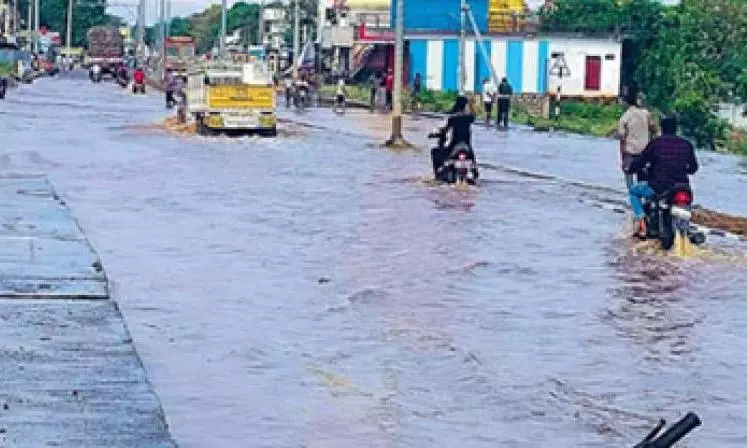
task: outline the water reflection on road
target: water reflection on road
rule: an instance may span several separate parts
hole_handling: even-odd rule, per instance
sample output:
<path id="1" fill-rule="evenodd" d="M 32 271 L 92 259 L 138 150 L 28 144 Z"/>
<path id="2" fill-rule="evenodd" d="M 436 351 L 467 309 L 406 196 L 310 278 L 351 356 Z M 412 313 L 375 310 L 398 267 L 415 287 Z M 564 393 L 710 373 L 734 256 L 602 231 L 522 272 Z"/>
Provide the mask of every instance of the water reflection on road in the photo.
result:
<path id="1" fill-rule="evenodd" d="M 486 185 L 478 191 L 435 187 L 416 180 L 429 174 L 426 152 L 391 153 L 373 144 L 385 133 L 386 118 L 357 113 L 342 118 L 322 111 L 283 115 L 294 134 L 283 139 L 202 139 L 140 128 L 161 119 L 163 111 L 153 98 L 135 98 L 107 84 L 93 86 L 81 80 L 45 80 L 12 93 L 2 107 L 0 167 L 6 171 L 46 171 L 71 205 L 118 285 L 121 305 L 181 446 L 438 447 L 623 446 L 644 435 L 653 416 L 673 419 L 690 408 L 700 413 L 707 425 L 691 438 L 695 446 L 744 447 L 747 410 L 742 349 L 747 337 L 742 298 L 747 286 L 743 265 L 719 260 L 670 260 L 632 248 L 620 236 L 623 217 L 583 203 L 580 192 L 561 184 L 504 171 L 485 171 Z M 615 143 L 569 137 L 541 136 L 517 130 L 508 133 L 480 132 L 475 136 L 483 158 L 614 187 L 619 177 L 602 152 Z M 733 212 L 744 211 L 747 203 L 736 194 L 738 165 L 730 159 L 709 155 L 701 182 L 713 182 L 700 197 Z M 427 145 L 418 132 L 433 124 L 425 120 L 407 125 L 416 144 Z"/>

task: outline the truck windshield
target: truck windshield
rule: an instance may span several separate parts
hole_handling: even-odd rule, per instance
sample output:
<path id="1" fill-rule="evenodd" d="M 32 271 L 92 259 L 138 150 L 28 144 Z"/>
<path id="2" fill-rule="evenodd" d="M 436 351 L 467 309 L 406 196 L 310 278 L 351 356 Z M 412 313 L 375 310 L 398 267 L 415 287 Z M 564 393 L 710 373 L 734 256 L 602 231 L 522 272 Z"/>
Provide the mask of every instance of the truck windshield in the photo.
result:
<path id="1" fill-rule="evenodd" d="M 176 47 L 167 47 L 166 52 L 167 56 L 170 57 L 179 57 L 179 49 Z"/>
<path id="2" fill-rule="evenodd" d="M 182 50 L 182 57 L 185 58 L 193 58 L 195 54 L 195 51 L 193 47 L 184 47 Z"/>

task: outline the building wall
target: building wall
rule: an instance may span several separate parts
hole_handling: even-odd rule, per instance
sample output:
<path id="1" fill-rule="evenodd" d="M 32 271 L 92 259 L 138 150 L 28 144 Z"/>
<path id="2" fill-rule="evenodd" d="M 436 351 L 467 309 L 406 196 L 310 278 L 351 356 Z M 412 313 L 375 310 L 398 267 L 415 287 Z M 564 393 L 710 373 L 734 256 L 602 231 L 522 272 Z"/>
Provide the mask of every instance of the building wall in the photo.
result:
<path id="1" fill-rule="evenodd" d="M 565 96 L 619 96 L 621 44 L 615 41 L 588 39 L 558 39 L 551 37 L 532 39 L 501 37 L 486 37 L 483 41 L 485 56 L 476 39 L 468 39 L 465 50 L 467 91 L 478 92 L 482 89 L 482 80 L 489 76 L 491 64 L 499 78 L 507 77 L 514 88 L 515 93 L 542 94 L 555 90 L 560 85 Z M 407 38 L 410 64 L 409 79 L 413 79 L 416 73 L 420 73 L 430 90 L 457 91 L 458 56 L 459 42 L 456 37 L 412 37 Z M 586 56 L 600 56 L 602 60 L 601 79 L 601 89 L 597 91 L 585 91 Z M 553 53 L 563 53 L 571 74 L 561 80 L 549 74 Z"/>
<path id="2" fill-rule="evenodd" d="M 556 91 L 558 86 L 561 86 L 561 91 L 564 95 L 581 96 L 618 96 L 620 86 L 620 73 L 622 53 L 622 47 L 620 43 L 607 40 L 587 39 L 582 40 L 574 39 L 551 39 L 550 44 L 550 54 L 557 53 L 563 53 L 567 64 L 571 71 L 571 76 L 560 80 L 556 77 L 549 77 L 550 91 Z M 602 60 L 601 81 L 601 90 L 597 92 L 589 92 L 584 90 L 586 61 L 586 56 L 600 56 Z"/>
<path id="3" fill-rule="evenodd" d="M 404 27 L 406 31 L 413 31 L 424 30 L 438 32 L 458 32 L 461 26 L 460 15 L 460 0 L 405 0 L 404 5 Z M 469 4 L 477 23 L 478 29 L 482 32 L 487 32 L 488 14 L 488 0 L 470 0 Z M 391 2 L 392 25 L 395 23 L 396 13 L 396 2 Z"/>

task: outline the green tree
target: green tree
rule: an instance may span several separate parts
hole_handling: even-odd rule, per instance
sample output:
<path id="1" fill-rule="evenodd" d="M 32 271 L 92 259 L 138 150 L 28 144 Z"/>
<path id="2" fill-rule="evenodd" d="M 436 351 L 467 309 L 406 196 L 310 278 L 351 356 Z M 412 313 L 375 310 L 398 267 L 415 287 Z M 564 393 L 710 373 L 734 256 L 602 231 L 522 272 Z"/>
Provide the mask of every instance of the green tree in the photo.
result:
<path id="1" fill-rule="evenodd" d="M 684 0 L 677 7 L 666 7 L 653 0 L 558 0 L 555 7 L 542 11 L 544 30 L 550 32 L 613 33 L 624 39 L 623 79 L 626 84 L 636 84 L 645 91 L 649 102 L 664 113 L 676 114 L 680 119 L 683 132 L 700 146 L 714 148 L 722 141 L 728 126 L 715 116 L 720 102 L 747 101 L 747 0 Z"/>

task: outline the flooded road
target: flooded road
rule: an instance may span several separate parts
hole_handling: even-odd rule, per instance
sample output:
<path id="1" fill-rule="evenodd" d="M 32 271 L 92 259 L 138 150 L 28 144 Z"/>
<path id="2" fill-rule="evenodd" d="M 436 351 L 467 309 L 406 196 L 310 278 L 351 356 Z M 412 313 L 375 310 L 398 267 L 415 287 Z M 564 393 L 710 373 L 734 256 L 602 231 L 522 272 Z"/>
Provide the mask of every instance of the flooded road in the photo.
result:
<path id="1" fill-rule="evenodd" d="M 284 139 L 204 139 L 166 133 L 151 125 L 165 115 L 159 98 L 134 98 L 110 84 L 92 85 L 82 79 L 46 79 L 13 91 L 0 107 L 0 169 L 6 172 L 46 172 L 81 222 L 118 289 L 121 306 L 177 440 L 183 447 L 629 447 L 642 438 L 657 417 L 674 420 L 688 410 L 699 412 L 705 423 L 689 440 L 689 446 L 743 447 L 747 442 L 747 361 L 741 348 L 747 343 L 746 264 L 740 248 L 722 247 L 732 256 L 675 260 L 645 251 L 622 238 L 624 216 L 590 206 L 583 189 L 500 170 L 484 170 L 485 186 L 479 190 L 462 191 L 430 186 L 421 180 L 430 172 L 426 152 L 391 153 L 377 146 L 386 129 L 386 118 L 359 113 L 340 118 L 326 111 L 282 115 L 292 133 Z M 617 188 L 614 142 L 528 133 L 517 129 L 506 134 L 479 131 L 475 136 L 482 162 L 496 162 Z M 744 185 L 744 168 L 728 157 L 708 155 L 696 187 L 698 201 L 718 210 L 747 215 L 747 199 L 737 194 Z M 431 121 L 408 124 L 413 140 L 425 148 L 421 132 Z"/>

